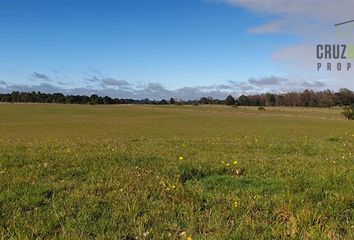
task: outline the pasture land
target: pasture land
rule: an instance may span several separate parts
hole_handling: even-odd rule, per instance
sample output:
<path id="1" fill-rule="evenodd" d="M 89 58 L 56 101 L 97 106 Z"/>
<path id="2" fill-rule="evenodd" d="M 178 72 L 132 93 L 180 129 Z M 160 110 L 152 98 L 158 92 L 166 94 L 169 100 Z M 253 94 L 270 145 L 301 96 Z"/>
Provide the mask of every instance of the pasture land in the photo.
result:
<path id="1" fill-rule="evenodd" d="M 108 106 L 20 104 L 0 104 L 0 239 L 219 239 L 354 239 L 354 122 L 344 120 L 339 109 L 271 108 L 261 112 L 255 108 L 236 108 L 221 106 L 160 106 L 130 105 Z"/>

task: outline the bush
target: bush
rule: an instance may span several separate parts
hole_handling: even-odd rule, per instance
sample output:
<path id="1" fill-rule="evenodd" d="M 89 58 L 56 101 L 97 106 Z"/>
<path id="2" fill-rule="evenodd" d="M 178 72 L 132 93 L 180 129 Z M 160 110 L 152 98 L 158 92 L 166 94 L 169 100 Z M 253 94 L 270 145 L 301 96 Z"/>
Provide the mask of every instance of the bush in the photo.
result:
<path id="1" fill-rule="evenodd" d="M 346 117 L 349 120 L 354 120 L 354 105 L 350 106 L 352 107 L 345 107 L 343 113 L 342 111 L 342 115 Z"/>

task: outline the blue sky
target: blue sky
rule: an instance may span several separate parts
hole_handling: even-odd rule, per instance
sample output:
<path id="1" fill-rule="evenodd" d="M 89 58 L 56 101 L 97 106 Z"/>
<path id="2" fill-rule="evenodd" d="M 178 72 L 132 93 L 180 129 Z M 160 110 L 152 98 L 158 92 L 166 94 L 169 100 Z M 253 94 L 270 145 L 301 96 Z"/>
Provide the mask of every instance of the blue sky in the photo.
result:
<path id="1" fill-rule="evenodd" d="M 202 0 L 134 0 L 100 1 L 68 0 L 38 1 L 2 0 L 0 4 L 0 61 L 0 91 L 22 90 L 61 91 L 67 93 L 87 94 L 96 92 L 101 95 L 161 98 L 170 95 L 186 98 L 197 98 L 202 95 L 224 96 L 229 93 L 237 94 L 267 91 L 285 91 L 280 88 L 289 85 L 282 82 L 296 81 L 299 90 L 305 81 L 315 87 L 336 86 L 321 82 L 325 77 L 311 73 L 312 67 L 305 69 L 304 73 L 292 74 L 297 68 L 283 62 L 294 60 L 284 51 L 311 43 L 315 39 L 307 32 L 302 30 L 308 26 L 317 27 L 324 25 L 326 21 L 321 21 L 320 15 L 314 19 L 310 16 L 295 19 L 291 14 L 292 10 L 284 8 L 269 13 L 268 5 L 257 4 L 257 0 L 244 1 Z M 315 21 L 317 25 L 309 25 Z M 299 63 L 303 62 L 300 55 Z M 277 5 L 278 0 L 273 0 Z"/>

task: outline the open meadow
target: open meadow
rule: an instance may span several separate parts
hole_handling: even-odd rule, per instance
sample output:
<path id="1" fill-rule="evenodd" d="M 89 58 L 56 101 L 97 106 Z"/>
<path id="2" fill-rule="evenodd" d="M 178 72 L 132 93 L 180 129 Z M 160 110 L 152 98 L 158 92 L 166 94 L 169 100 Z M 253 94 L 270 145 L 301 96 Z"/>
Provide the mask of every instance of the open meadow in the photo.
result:
<path id="1" fill-rule="evenodd" d="M 250 107 L 238 108 L 222 106 L 130 105 L 103 106 L 44 104 L 0 104 L 0 239 L 212 239 L 354 239 L 354 121 L 346 121 L 340 114 L 340 108 L 267 108 L 263 111 Z"/>

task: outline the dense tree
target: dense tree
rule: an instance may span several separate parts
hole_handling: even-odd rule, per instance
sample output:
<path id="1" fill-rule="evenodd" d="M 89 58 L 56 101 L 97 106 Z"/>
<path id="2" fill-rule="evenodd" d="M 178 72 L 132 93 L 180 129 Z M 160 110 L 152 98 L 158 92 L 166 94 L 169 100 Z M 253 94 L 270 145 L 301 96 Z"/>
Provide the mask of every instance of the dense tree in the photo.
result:
<path id="1" fill-rule="evenodd" d="M 276 95 L 272 94 L 267 93 L 266 96 L 267 102 L 268 104 L 266 105 L 274 106 L 276 105 L 276 101 L 275 96 Z"/>
<path id="2" fill-rule="evenodd" d="M 350 106 L 354 104 L 354 93 L 348 89 L 340 89 L 339 93 L 328 90 L 317 92 L 310 90 L 306 90 L 302 92 L 293 92 L 281 94 L 269 94 L 271 93 L 252 95 L 242 95 L 236 99 L 230 95 L 225 100 L 215 99 L 211 97 L 203 97 L 199 100 L 178 101 L 179 104 L 187 104 L 191 105 L 206 104 L 220 104 L 250 106 L 289 106 L 312 107 Z M 144 99 L 140 100 L 112 98 L 108 96 L 101 97 L 96 94 L 90 96 L 80 95 L 64 95 L 61 93 L 48 94 L 39 92 L 21 92 L 15 91 L 11 93 L 0 93 L 0 102 L 39 103 L 50 103 L 73 104 L 176 104 L 175 98 L 171 98 L 169 101 L 163 100 L 156 100 Z"/>
<path id="3" fill-rule="evenodd" d="M 320 92 L 316 95 L 318 95 L 319 103 L 320 107 L 327 107 L 334 106 L 335 104 L 335 97 L 333 93 L 329 90 L 327 90 L 323 92 Z"/>
<path id="4" fill-rule="evenodd" d="M 251 105 L 251 102 L 249 97 L 244 95 L 241 95 L 238 99 L 239 105 L 243 106 L 247 106 Z"/>
<path id="5" fill-rule="evenodd" d="M 201 97 L 199 102 L 201 103 L 199 104 L 212 104 L 213 102 L 213 98 L 211 97 Z"/>
<path id="6" fill-rule="evenodd" d="M 338 99 L 338 101 L 340 105 L 348 106 L 353 103 L 354 93 L 348 89 L 344 88 L 342 88 L 341 90 L 340 88 L 338 95 L 337 93 Z"/>
<path id="7" fill-rule="evenodd" d="M 232 95 L 228 95 L 230 96 L 227 96 L 226 101 L 225 99 L 226 105 L 235 105 L 236 102 L 233 96 Z"/>
<path id="8" fill-rule="evenodd" d="M 168 102 L 164 99 L 163 99 L 158 103 L 164 105 L 168 104 Z"/>

